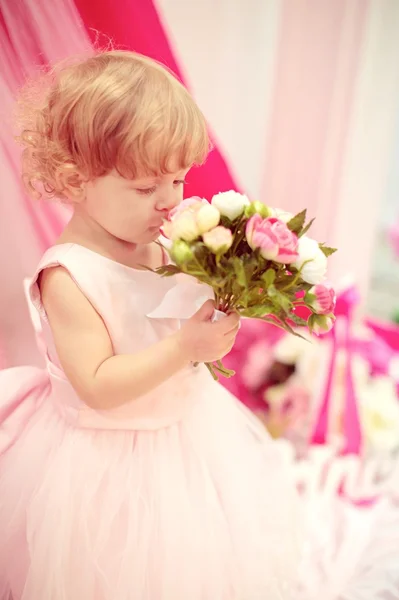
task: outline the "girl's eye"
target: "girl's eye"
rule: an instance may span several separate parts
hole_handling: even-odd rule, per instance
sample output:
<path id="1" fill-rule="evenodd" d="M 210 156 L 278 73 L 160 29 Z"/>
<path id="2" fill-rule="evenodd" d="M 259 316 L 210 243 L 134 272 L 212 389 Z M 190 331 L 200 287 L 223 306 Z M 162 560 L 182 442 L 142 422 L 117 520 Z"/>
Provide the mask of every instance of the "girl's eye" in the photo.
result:
<path id="1" fill-rule="evenodd" d="M 156 190 L 156 186 L 154 186 L 150 188 L 139 188 L 135 190 L 140 194 L 145 195 L 149 195 L 153 194 Z M 180 185 L 185 185 L 185 180 L 175 180 L 172 184 L 176 187 L 182 186 Z"/>
<path id="2" fill-rule="evenodd" d="M 153 188 L 141 189 L 137 189 L 137 192 L 143 195 L 150 195 L 156 191 L 156 187 L 151 187 Z"/>

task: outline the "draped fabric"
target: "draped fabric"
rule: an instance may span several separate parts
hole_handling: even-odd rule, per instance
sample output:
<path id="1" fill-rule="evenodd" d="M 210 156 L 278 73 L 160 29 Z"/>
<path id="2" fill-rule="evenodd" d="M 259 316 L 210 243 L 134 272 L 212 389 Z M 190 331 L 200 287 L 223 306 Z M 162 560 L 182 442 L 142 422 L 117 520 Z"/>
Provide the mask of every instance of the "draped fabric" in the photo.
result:
<path id="1" fill-rule="evenodd" d="M 365 297 L 370 279 L 370 265 L 375 251 L 376 229 L 382 211 L 393 214 L 399 191 L 397 140 L 399 109 L 399 4 L 394 0 L 276 0 L 245 2 L 241 0 L 204 0 L 200 3 L 178 3 L 173 0 L 157 0 L 158 6 L 197 99 L 204 110 L 242 188 L 255 197 L 293 212 L 308 206 L 309 215 L 317 218 L 312 233 L 340 250 L 331 260 L 330 278 L 335 282 L 353 275 Z"/>
<path id="2" fill-rule="evenodd" d="M 90 44 L 73 2 L 69 0 L 55 0 L 49 3 L 44 0 L 20 0 L 14 3 L 1 0 L 0 5 L 0 99 L 1 115 L 0 146 L 0 273 L 2 284 L 0 288 L 0 330 L 1 366 L 23 363 L 37 363 L 39 359 L 30 323 L 23 292 L 23 278 L 32 273 L 43 251 L 52 244 L 61 231 L 70 213 L 61 204 L 33 201 L 24 192 L 20 178 L 20 151 L 14 139 L 15 129 L 13 120 L 16 94 L 27 78 L 33 75 L 45 64 L 60 60 L 72 54 L 78 54 L 90 51 Z"/>

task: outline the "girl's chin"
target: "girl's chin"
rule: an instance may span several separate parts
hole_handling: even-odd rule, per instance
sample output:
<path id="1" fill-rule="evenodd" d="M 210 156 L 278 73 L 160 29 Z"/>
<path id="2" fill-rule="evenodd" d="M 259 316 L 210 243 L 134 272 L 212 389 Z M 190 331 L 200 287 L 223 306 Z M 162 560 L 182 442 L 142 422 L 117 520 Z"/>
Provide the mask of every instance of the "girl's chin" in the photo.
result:
<path id="1" fill-rule="evenodd" d="M 125 241 L 124 243 L 127 245 L 141 245 L 150 243 L 153 241 L 157 240 L 160 235 L 160 227 L 151 228 L 137 236 L 134 240 Z"/>
<path id="2" fill-rule="evenodd" d="M 159 229 L 158 230 L 148 231 L 142 234 L 140 237 L 136 238 L 135 243 L 138 245 L 143 245 L 151 243 L 159 238 L 160 234 Z"/>
<path id="3" fill-rule="evenodd" d="M 153 227 L 148 230 L 148 236 L 152 238 L 156 238 L 159 237 L 160 233 L 160 227 Z"/>

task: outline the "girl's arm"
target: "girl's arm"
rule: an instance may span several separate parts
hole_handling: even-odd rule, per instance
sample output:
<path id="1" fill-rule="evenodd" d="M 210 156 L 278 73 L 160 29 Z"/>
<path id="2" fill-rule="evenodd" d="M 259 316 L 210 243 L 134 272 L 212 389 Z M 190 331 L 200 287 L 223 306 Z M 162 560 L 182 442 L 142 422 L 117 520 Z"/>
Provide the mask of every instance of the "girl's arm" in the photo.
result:
<path id="1" fill-rule="evenodd" d="M 43 304 L 49 320 L 58 356 L 63 370 L 79 396 L 86 404 L 95 409 L 111 409 L 137 398 L 150 391 L 165 381 L 193 361 L 210 361 L 221 357 L 227 353 L 233 344 L 238 328 L 238 317 L 233 314 L 217 323 L 211 323 L 210 318 L 213 312 L 213 304 L 209 302 L 179 331 L 142 351 L 132 355 L 114 355 L 111 341 L 103 320 L 66 271 L 61 266 L 43 271 L 40 284 Z"/>

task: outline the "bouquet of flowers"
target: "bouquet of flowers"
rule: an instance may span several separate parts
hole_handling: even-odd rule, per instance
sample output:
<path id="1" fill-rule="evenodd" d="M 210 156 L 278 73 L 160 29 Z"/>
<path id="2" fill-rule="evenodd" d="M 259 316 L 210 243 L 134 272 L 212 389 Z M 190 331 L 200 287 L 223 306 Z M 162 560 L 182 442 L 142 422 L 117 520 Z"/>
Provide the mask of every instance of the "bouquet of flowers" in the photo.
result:
<path id="1" fill-rule="evenodd" d="M 336 250 L 309 238 L 306 234 L 312 223 L 306 223 L 306 210 L 296 215 L 273 209 L 258 201 L 252 202 L 244 195 L 230 191 L 215 195 L 210 202 L 197 197 L 187 199 L 171 212 L 163 228 L 163 234 L 172 241 L 169 250 L 173 263 L 159 268 L 155 271 L 162 276 L 172 276 L 182 273 L 195 277 L 199 282 L 211 286 L 214 292 L 217 311 L 215 318 L 235 310 L 243 317 L 256 318 L 273 324 L 297 336 L 294 327 L 306 327 L 316 334 L 329 331 L 333 324 L 335 295 L 331 287 L 324 282 L 327 269 L 327 258 Z M 218 373 L 227 377 L 234 375 L 219 362 L 206 365 L 216 380 Z M 297 313 L 298 307 L 308 307 L 310 315 L 306 320 Z"/>

